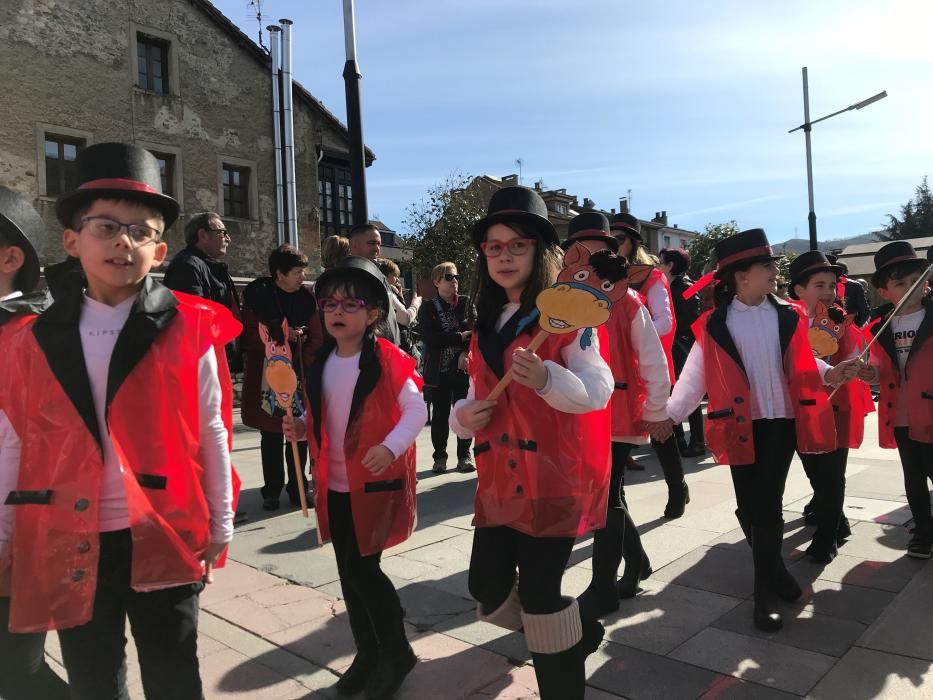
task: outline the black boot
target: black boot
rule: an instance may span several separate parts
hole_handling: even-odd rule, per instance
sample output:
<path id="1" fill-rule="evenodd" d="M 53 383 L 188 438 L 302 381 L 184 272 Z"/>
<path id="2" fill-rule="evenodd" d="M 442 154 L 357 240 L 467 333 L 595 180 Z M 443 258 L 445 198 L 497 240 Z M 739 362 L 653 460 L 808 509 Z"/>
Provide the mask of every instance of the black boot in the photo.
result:
<path id="1" fill-rule="evenodd" d="M 622 559 L 624 536 L 626 525 L 626 511 L 622 508 L 608 508 L 607 513 L 606 527 L 593 533 L 592 576 L 590 585 L 578 598 L 581 617 L 595 619 L 620 609 L 615 586 L 618 569 Z"/>
<path id="2" fill-rule="evenodd" d="M 681 517 L 689 500 L 689 490 L 685 481 L 681 458 L 675 439 L 672 437 L 662 443 L 652 440 L 651 443 L 660 463 L 668 487 L 669 499 L 664 511 L 664 518 L 675 519 Z"/>
<path id="3" fill-rule="evenodd" d="M 774 583 L 775 591 L 779 598 L 787 602 L 793 602 L 800 598 L 802 594 L 802 590 L 799 584 L 787 569 L 782 555 L 780 556 L 777 563 Z M 748 543 L 752 548 L 752 530 L 737 508 L 735 513 Z"/>
<path id="4" fill-rule="evenodd" d="M 838 547 L 844 544 L 846 539 L 851 536 L 851 528 L 850 523 L 846 516 L 842 515 L 840 519 L 836 536 L 836 542 Z"/>
<path id="5" fill-rule="evenodd" d="M 775 632 L 782 628 L 782 618 L 775 606 L 776 593 L 775 584 L 783 534 L 782 529 L 777 527 L 753 527 L 752 532 L 752 545 L 754 565 L 754 607 L 753 620 L 756 628 L 765 632 Z"/>
<path id="6" fill-rule="evenodd" d="M 625 561 L 625 567 L 623 575 L 616 584 L 616 592 L 619 598 L 626 599 L 634 597 L 640 589 L 639 585 L 642 580 L 646 579 L 653 573 L 651 565 L 642 545 L 638 531 L 627 510 L 623 511 L 625 523 L 622 542 L 622 554 Z"/>
<path id="7" fill-rule="evenodd" d="M 375 634 L 368 614 L 352 593 L 348 598 L 345 590 L 345 601 L 350 625 L 357 651 L 356 657 L 335 685 L 338 695 L 344 696 L 355 695 L 363 691 L 367 681 L 377 665 L 378 657 L 378 646 Z"/>
<path id="8" fill-rule="evenodd" d="M 689 457 L 695 457 L 704 456 L 707 451 L 703 428 L 703 417 L 702 408 L 698 408 L 689 416 L 690 436 L 689 444 L 682 456 Z"/>
<path id="9" fill-rule="evenodd" d="M 378 644 L 378 657 L 376 665 L 367 678 L 364 689 L 367 700 L 379 700 L 391 698 L 401 685 L 407 675 L 415 666 L 417 659 L 408 642 L 404 626 L 404 612 L 396 593 L 391 600 L 386 600 L 369 611 Z"/>
<path id="10" fill-rule="evenodd" d="M 543 645 L 554 644 L 560 649 L 562 639 L 572 625 L 569 616 L 580 615 L 577 606 L 572 603 L 569 607 L 552 615 L 523 615 L 524 625 L 534 664 L 534 669 L 538 684 L 539 697 L 543 700 L 584 700 L 585 690 L 585 658 L 597 649 L 603 637 L 604 627 L 592 618 L 581 617 L 582 637 L 573 645 L 560 651 L 550 653 L 540 650 Z"/>

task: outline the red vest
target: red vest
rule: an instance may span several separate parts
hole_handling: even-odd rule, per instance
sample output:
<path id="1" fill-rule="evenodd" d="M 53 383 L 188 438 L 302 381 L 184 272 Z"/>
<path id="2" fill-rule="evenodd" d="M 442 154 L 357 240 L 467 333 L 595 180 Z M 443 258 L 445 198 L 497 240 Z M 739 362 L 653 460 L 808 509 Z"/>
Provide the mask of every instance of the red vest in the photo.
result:
<path id="1" fill-rule="evenodd" d="M 750 384 L 731 336 L 726 326 L 726 307 L 719 307 L 703 314 L 692 327 L 696 338 L 703 351 L 704 368 L 708 397 L 706 432 L 707 443 L 719 463 L 730 465 L 752 464 L 756 461 L 751 410 Z M 776 305 L 784 360 L 784 371 L 794 412 L 798 451 L 802 453 L 825 453 L 836 449 L 835 424 L 807 337 L 807 324 L 796 309 L 782 302 L 765 301 Z"/>
<path id="2" fill-rule="evenodd" d="M 640 373 L 638 355 L 632 348 L 630 327 L 639 310 L 643 305 L 638 294 L 630 289 L 626 296 L 619 302 L 613 305 L 611 316 L 606 326 L 609 342 L 610 365 L 615 385 L 611 403 L 611 434 L 613 438 L 645 435 L 642 416 L 646 395 L 646 385 Z"/>
<path id="3" fill-rule="evenodd" d="M 415 368 L 415 360 L 388 341 L 380 338 L 375 349 L 382 372 L 374 388 L 364 399 L 357 415 L 353 417 L 344 437 L 344 448 L 355 533 L 360 552 L 363 556 L 375 554 L 406 540 L 414 530 L 416 519 L 416 448 L 414 443 L 381 474 L 376 476 L 362 465 L 363 457 L 370 448 L 381 443 L 402 418 L 397 396 L 407 380 L 412 378 L 420 389 L 422 381 Z M 319 442 L 311 433 L 309 443 L 314 466 L 315 486 L 315 502 L 319 541 L 323 543 L 331 539 L 327 502 L 329 468 L 328 448 L 331 438 L 326 431 L 326 422 L 322 418 Z M 326 405 L 321 397 L 321 416 L 326 415 Z"/>
<path id="4" fill-rule="evenodd" d="M 672 356 L 672 350 L 676 333 L 676 319 L 669 284 L 663 272 L 659 269 L 655 268 L 651 272 L 646 280 L 638 291 L 646 305 L 647 303 L 647 296 L 650 289 L 658 283 L 662 284 L 665 288 L 667 292 L 667 301 L 669 308 L 672 326 L 670 332 L 660 337 L 661 343 L 666 355 L 668 361 L 670 382 L 672 386 L 675 381 L 675 373 Z"/>
<path id="5" fill-rule="evenodd" d="M 75 402 L 94 411 L 89 386 L 81 393 L 83 359 L 78 345 L 77 362 L 39 340 L 36 322 L 15 334 L 16 352 L 9 366 L 13 390 L 6 410 L 23 443 L 17 491 L 10 495 L 17 507 L 13 547 L 11 631 L 23 632 L 68 628 L 86 623 L 92 616 L 96 588 L 99 550 L 98 511 L 103 458 L 97 439 L 87 426 L 87 411 L 78 410 Z M 210 541 L 208 505 L 202 487 L 198 450 L 198 359 L 213 346 L 219 369 L 223 417 L 232 440 L 232 394 L 223 346 L 240 333 L 240 325 L 225 308 L 179 292 L 175 315 L 163 316 L 167 322 L 149 336 L 109 404 L 107 429 L 122 464 L 133 540 L 131 586 L 140 592 L 200 581 L 203 574 L 201 558 Z M 146 317 L 134 310 L 127 324 Z M 40 321 L 57 315 L 54 304 Z M 165 300 L 169 290 L 155 284 Z M 239 484 L 234 473 L 234 497 Z M 110 382 L 115 379 L 112 361 Z"/>
<path id="6" fill-rule="evenodd" d="M 894 432 L 899 391 L 908 391 L 908 426 L 910 438 L 918 442 L 933 443 L 933 313 L 928 302 L 926 306 L 926 313 L 912 345 L 903 378 L 896 357 L 893 336 L 889 326 L 870 350 L 873 363 L 878 365 L 880 370 L 880 395 L 878 403 L 879 445 L 884 448 L 897 448 Z M 876 335 L 884 319 L 878 317 L 865 328 L 866 337 L 871 338 Z"/>
<path id="7" fill-rule="evenodd" d="M 534 537 L 576 537 L 605 526 L 610 466 L 610 412 L 607 408 L 583 414 L 570 414 L 555 410 L 532 389 L 513 381 L 499 399 L 490 424 L 474 437 L 478 479 L 474 523 L 476 527 L 507 526 Z M 475 333 L 471 342 L 470 369 L 477 399 L 489 395 L 499 379 L 486 362 L 479 348 L 478 337 Z M 551 335 L 537 352 L 540 357 L 564 365 L 561 350 L 570 343 L 579 342 L 576 332 L 564 335 Z M 529 343 L 531 337 L 520 334 L 503 353 L 503 369 L 508 372 L 514 350 Z M 608 337 L 603 327 L 598 332 L 600 351 L 608 363 Z"/>
<path id="8" fill-rule="evenodd" d="M 866 414 L 875 410 L 870 391 L 864 382 L 854 380 L 842 385 L 837 392 L 833 386 L 823 385 L 827 395 L 833 394 L 830 407 L 833 413 L 837 439 L 837 448 L 857 449 L 861 445 L 864 435 L 864 421 Z M 837 352 L 828 359 L 828 364 L 835 366 L 859 351 L 862 345 L 862 335 L 856 326 L 850 325 L 840 339 Z M 795 301 L 790 303 L 796 307 L 809 327 L 810 317 L 806 306 L 803 302 Z"/>

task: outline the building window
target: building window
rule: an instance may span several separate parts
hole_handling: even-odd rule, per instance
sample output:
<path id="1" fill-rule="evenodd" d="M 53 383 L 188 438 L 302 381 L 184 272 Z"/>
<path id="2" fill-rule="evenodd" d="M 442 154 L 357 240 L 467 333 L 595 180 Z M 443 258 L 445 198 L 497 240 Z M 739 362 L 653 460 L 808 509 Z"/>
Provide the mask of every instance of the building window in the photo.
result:
<path id="1" fill-rule="evenodd" d="M 318 169 L 318 185 L 322 232 L 325 237 L 334 234 L 346 234 L 351 227 L 352 216 L 352 188 L 349 168 L 342 165 L 323 162 Z"/>
<path id="2" fill-rule="evenodd" d="M 250 169 L 246 167 L 237 167 L 224 163 L 222 177 L 224 205 L 224 215 L 235 218 L 250 219 L 249 194 L 249 187 Z"/>
<path id="3" fill-rule="evenodd" d="M 567 215 L 568 209 L 565 204 L 557 203 L 555 206 L 556 213 L 563 215 Z"/>
<path id="4" fill-rule="evenodd" d="M 664 249 L 670 249 L 671 247 L 671 236 L 667 235 L 663 236 L 663 245 Z"/>
<path id="5" fill-rule="evenodd" d="M 169 94 L 169 42 L 151 37 L 143 34 L 137 34 L 137 60 L 138 74 L 137 83 L 140 88 L 160 94 Z"/>
<path id="6" fill-rule="evenodd" d="M 152 151 L 159 164 L 162 190 L 163 194 L 176 198 L 175 185 L 175 154 L 163 153 Z"/>
<path id="7" fill-rule="evenodd" d="M 45 134 L 45 160 L 46 196 L 54 197 L 77 187 L 75 167 L 75 160 L 86 144 L 86 139 Z"/>
<path id="8" fill-rule="evenodd" d="M 396 236 L 395 232 L 391 231 L 380 231 L 381 237 L 381 244 L 384 246 L 396 246 Z"/>

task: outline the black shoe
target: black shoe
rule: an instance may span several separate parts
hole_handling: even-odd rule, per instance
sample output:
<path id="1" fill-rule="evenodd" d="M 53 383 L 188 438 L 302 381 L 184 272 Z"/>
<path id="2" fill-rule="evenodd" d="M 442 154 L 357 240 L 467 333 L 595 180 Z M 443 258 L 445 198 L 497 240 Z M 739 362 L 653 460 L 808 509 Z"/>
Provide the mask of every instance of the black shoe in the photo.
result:
<path id="1" fill-rule="evenodd" d="M 578 602 L 581 618 L 588 619 L 597 619 L 619 610 L 619 598 L 615 590 L 611 587 L 608 591 L 599 589 L 591 583 L 589 587 L 577 598 Z"/>
<path id="2" fill-rule="evenodd" d="M 376 667 L 378 656 L 375 651 L 367 652 L 359 651 L 341 678 L 337 682 L 335 687 L 338 694 L 343 696 L 356 695 L 364 690 L 367 680 Z"/>
<path id="3" fill-rule="evenodd" d="M 238 525 L 243 524 L 249 521 L 249 515 L 244 511 L 236 511 L 233 521 L 234 525 Z"/>
<path id="4" fill-rule="evenodd" d="M 645 466 L 635 461 L 633 457 L 630 456 L 626 462 L 625 469 L 632 471 L 645 471 Z"/>
<path id="5" fill-rule="evenodd" d="M 707 453 L 707 448 L 705 442 L 691 442 L 681 454 L 685 457 L 691 458 L 705 456 Z"/>
<path id="6" fill-rule="evenodd" d="M 816 526 L 818 523 L 818 516 L 815 508 L 813 498 L 804 508 L 803 511 L 804 520 L 807 525 Z"/>
<path id="7" fill-rule="evenodd" d="M 783 537 L 783 529 L 780 525 L 770 527 L 753 527 L 751 531 L 754 568 L 754 600 L 753 621 L 756 628 L 765 632 L 775 632 L 782 628 L 783 622 L 781 615 L 775 608 L 776 586 L 775 582 L 783 565 L 781 554 L 781 544 Z"/>
<path id="8" fill-rule="evenodd" d="M 783 620 L 781 614 L 774 609 L 765 598 L 761 598 L 756 594 L 754 606 L 753 618 L 754 626 L 759 630 L 765 632 L 775 632 L 780 630 L 783 625 Z"/>
<path id="9" fill-rule="evenodd" d="M 664 517 L 668 519 L 676 519 L 682 517 L 685 511 L 685 507 L 690 501 L 689 487 L 684 480 L 678 485 L 669 485 L 669 499 L 664 511 Z"/>
<path id="10" fill-rule="evenodd" d="M 626 565 L 623 575 L 618 581 L 616 585 L 616 590 L 617 594 L 620 599 L 627 599 L 635 597 L 640 590 L 641 592 L 640 582 L 650 577 L 653 572 L 652 567 L 646 553 L 642 551 L 640 559 L 637 565 L 632 566 Z"/>
<path id="11" fill-rule="evenodd" d="M 933 554 L 933 544 L 929 538 L 919 535 L 915 533 L 911 538 L 908 544 L 907 551 L 907 556 L 912 558 L 925 559 L 930 559 Z"/>
<path id="12" fill-rule="evenodd" d="M 278 511 L 280 508 L 280 504 L 279 499 L 275 498 L 264 498 L 262 504 L 262 509 L 265 511 Z"/>
<path id="13" fill-rule="evenodd" d="M 314 490 L 310 488 L 306 492 L 306 502 L 309 509 L 314 509 Z M 300 499 L 298 495 L 289 493 L 289 502 L 292 507 L 300 507 L 301 503 Z"/>
<path id="14" fill-rule="evenodd" d="M 810 556 L 815 562 L 822 563 L 830 563 L 836 556 L 838 552 L 836 542 L 834 538 L 827 539 L 824 537 L 814 537 L 810 545 L 804 553 Z"/>
<path id="15" fill-rule="evenodd" d="M 843 515 L 840 520 L 836 534 L 836 543 L 838 547 L 844 544 L 845 540 L 850 537 L 852 533 L 850 524 L 847 518 Z"/>
<path id="16" fill-rule="evenodd" d="M 458 460 L 456 471 L 463 473 L 470 473 L 476 471 L 476 467 L 471 457 L 464 457 L 459 459 Z"/>
<path id="17" fill-rule="evenodd" d="M 406 644 L 405 649 L 400 652 L 389 653 L 391 652 L 380 651 L 376 665 L 365 684 L 365 697 L 369 700 L 387 700 L 392 697 L 399 688 L 407 675 L 416 665 L 417 658 L 410 646 Z"/>
<path id="18" fill-rule="evenodd" d="M 787 569 L 782 556 L 778 562 L 774 585 L 775 592 L 780 599 L 787 602 L 792 602 L 797 600 L 802 596 L 803 592 L 799 584 L 793 576 Z"/>
<path id="19" fill-rule="evenodd" d="M 446 459 L 435 459 L 432 468 L 433 473 L 438 474 L 443 474 L 447 472 L 447 464 Z"/>

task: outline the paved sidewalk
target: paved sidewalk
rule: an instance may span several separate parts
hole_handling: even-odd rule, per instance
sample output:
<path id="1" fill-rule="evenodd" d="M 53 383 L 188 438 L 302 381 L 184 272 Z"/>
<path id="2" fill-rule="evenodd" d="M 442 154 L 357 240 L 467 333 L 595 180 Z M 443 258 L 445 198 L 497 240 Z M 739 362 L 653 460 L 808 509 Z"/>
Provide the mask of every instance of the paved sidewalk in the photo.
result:
<path id="1" fill-rule="evenodd" d="M 751 624 L 751 555 L 733 514 L 734 502 L 729 472 L 707 460 L 686 462 L 692 500 L 683 519 L 663 521 L 666 488 L 653 455 L 643 450 L 636 457 L 648 470 L 627 473 L 627 497 L 655 571 L 637 598 L 622 602 L 620 611 L 606 620 L 606 641 L 588 661 L 588 698 L 762 698 L 933 698 L 933 567 L 904 557 L 910 517 L 895 452 L 871 448 L 876 431 L 873 417 L 866 429 L 869 446 L 851 454 L 848 471 L 846 510 L 854 532 L 832 565 L 820 566 L 801 558 L 812 533 L 799 514 L 812 493 L 798 461 L 794 461 L 785 496 L 785 550 L 791 569 L 805 587 L 803 599 L 786 607 L 784 630 L 771 636 L 756 631 Z M 250 522 L 238 528 L 228 566 L 202 596 L 200 656 L 207 698 L 333 698 L 337 676 L 349 665 L 353 650 L 331 547 L 316 548 L 315 520 L 289 509 L 272 514 L 261 512 L 258 433 L 237 428 L 234 459 L 244 482 L 240 508 L 250 512 Z M 405 607 L 412 644 L 420 660 L 397 697 L 404 699 L 516 699 L 539 697 L 523 638 L 477 621 L 467 589 L 474 477 L 453 472 L 438 477 L 430 472 L 430 436 L 426 429 L 419 439 L 419 527 L 410 540 L 386 553 L 383 568 L 397 585 Z M 578 541 L 565 581 L 565 593 L 576 595 L 589 583 L 590 539 Z M 134 699 L 142 696 L 132 650 L 130 672 Z M 49 643 L 49 657 L 59 658 L 53 634 Z"/>

